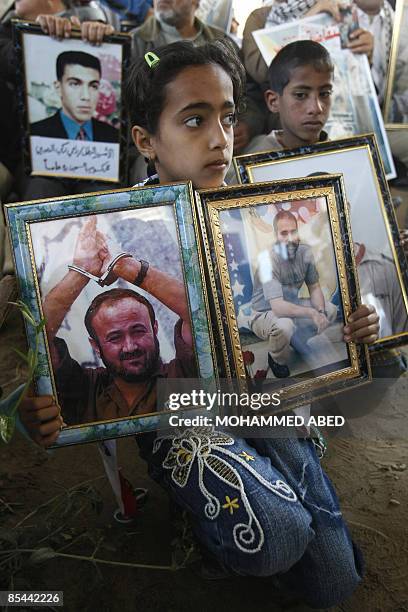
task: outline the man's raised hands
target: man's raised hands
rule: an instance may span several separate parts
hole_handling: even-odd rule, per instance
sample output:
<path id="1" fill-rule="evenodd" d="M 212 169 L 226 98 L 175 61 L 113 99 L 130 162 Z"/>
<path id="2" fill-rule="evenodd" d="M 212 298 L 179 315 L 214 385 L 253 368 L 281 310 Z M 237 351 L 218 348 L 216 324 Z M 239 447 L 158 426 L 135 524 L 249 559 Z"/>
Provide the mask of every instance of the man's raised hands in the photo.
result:
<path id="1" fill-rule="evenodd" d="M 106 269 L 111 258 L 105 235 L 101 232 L 97 230 L 97 217 L 94 215 L 84 224 L 79 233 L 74 250 L 73 265 L 98 277 L 102 275 Z"/>

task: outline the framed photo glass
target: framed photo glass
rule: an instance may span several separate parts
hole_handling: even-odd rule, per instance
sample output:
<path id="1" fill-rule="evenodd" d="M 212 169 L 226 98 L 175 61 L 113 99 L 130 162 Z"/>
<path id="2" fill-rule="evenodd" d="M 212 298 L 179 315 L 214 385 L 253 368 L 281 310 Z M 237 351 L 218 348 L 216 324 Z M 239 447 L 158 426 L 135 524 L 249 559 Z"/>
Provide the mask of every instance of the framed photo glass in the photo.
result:
<path id="1" fill-rule="evenodd" d="M 389 59 L 387 84 L 385 96 L 384 115 L 384 120 L 387 128 L 392 129 L 408 129 L 408 4 L 407 0 L 397 0 L 390 57 Z"/>
<path id="2" fill-rule="evenodd" d="M 281 392 L 281 409 L 303 405 L 312 399 L 368 381 L 370 377 L 366 347 L 343 341 L 343 328 L 346 318 L 359 302 L 358 286 L 355 280 L 354 258 L 348 231 L 348 216 L 341 176 L 329 176 L 198 191 L 199 214 L 206 229 L 207 261 L 213 262 L 210 271 L 215 311 L 222 351 L 224 376 L 230 380 L 237 379 L 240 387 L 246 391 Z"/>
<path id="3" fill-rule="evenodd" d="M 67 198 L 6 205 L 5 209 L 22 299 L 29 307 L 36 321 L 45 320 L 45 329 L 39 339 L 38 350 L 39 359 L 35 379 L 36 393 L 56 396 L 66 425 L 58 439 L 58 445 L 73 444 L 123 436 L 167 426 L 169 411 L 158 395 L 161 382 L 181 379 L 198 379 L 212 385 L 216 375 L 211 329 L 207 317 L 207 304 L 204 292 L 201 257 L 197 247 L 197 227 L 191 184 L 175 184 L 170 186 L 145 187 Z M 32 327 L 27 326 L 29 347 L 34 348 L 36 343 Z"/>
<path id="4" fill-rule="evenodd" d="M 116 183 L 123 181 L 127 170 L 127 148 L 128 136 L 125 110 L 123 103 L 123 83 L 130 55 L 130 39 L 128 34 L 113 34 L 101 46 L 97 47 L 81 40 L 79 31 L 74 30 L 70 39 L 56 40 L 43 33 L 39 25 L 15 21 L 14 26 L 19 81 L 21 85 L 19 93 L 21 119 L 25 134 L 24 151 L 26 171 L 33 176 L 41 176 L 83 179 Z"/>
<path id="5" fill-rule="evenodd" d="M 343 173 L 348 205 L 350 209 L 351 227 L 362 301 L 375 306 L 380 317 L 380 338 L 374 345 L 374 349 L 398 346 L 408 341 L 408 274 L 407 263 L 400 244 L 399 234 L 392 202 L 374 135 L 364 135 L 352 138 L 325 142 L 290 150 L 283 150 L 237 157 L 234 163 L 239 180 L 245 183 L 253 183 L 306 176 L 316 173 Z"/>

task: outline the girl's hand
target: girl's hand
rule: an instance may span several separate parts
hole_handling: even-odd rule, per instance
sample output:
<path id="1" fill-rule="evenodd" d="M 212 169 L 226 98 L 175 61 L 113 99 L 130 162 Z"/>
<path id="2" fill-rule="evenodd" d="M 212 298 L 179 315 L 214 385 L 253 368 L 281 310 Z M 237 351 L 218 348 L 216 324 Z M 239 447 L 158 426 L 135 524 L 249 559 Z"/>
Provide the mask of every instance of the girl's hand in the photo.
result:
<path id="1" fill-rule="evenodd" d="M 379 317 L 374 306 L 364 305 L 360 305 L 349 317 L 347 324 L 344 328 L 344 341 L 348 342 L 352 341 L 367 344 L 372 344 L 378 339 L 379 327 Z"/>
<path id="2" fill-rule="evenodd" d="M 65 424 L 60 413 L 60 409 L 52 396 L 43 396 L 39 397 L 27 397 L 23 399 L 18 409 L 21 422 L 32 439 L 40 446 L 44 448 L 48 447 L 55 443 L 59 435 L 62 428 Z"/>

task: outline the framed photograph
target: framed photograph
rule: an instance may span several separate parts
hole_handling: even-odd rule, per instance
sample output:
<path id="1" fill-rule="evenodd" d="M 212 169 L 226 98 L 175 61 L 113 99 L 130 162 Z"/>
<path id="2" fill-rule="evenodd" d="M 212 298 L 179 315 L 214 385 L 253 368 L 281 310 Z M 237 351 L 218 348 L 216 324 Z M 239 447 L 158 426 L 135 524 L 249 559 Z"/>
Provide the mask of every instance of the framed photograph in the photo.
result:
<path id="1" fill-rule="evenodd" d="M 43 33 L 39 25 L 15 20 L 13 24 L 14 29 L 20 87 L 19 94 L 21 119 L 25 134 L 24 153 L 27 174 L 34 176 L 46 176 L 83 179 L 118 183 L 124 180 L 127 170 L 127 154 L 128 132 L 122 89 L 130 55 L 130 37 L 126 34 L 113 34 L 102 45 L 97 47 L 81 40 L 79 31 L 73 32 L 72 39 L 56 40 Z"/>
<path id="2" fill-rule="evenodd" d="M 389 60 L 387 82 L 384 107 L 384 120 L 387 128 L 392 129 L 408 129 L 408 0 L 397 0 L 391 48 L 391 52 Z"/>
<path id="3" fill-rule="evenodd" d="M 314 173 L 343 173 L 348 204 L 350 208 L 351 227 L 362 301 L 375 306 L 380 317 L 380 338 L 372 348 L 377 349 L 405 344 L 408 340 L 408 273 L 407 262 L 400 244 L 399 234 L 392 202 L 374 135 L 363 135 L 357 137 L 307 146 L 296 149 L 241 156 L 235 159 L 235 168 L 240 181 L 244 183 L 253 183 L 304 176 Z"/>
<path id="4" fill-rule="evenodd" d="M 363 54 L 354 54 L 349 50 L 341 47 L 341 29 L 329 14 L 321 14 L 274 27 L 253 32 L 254 38 L 268 67 L 280 48 L 291 42 L 306 39 L 314 40 L 325 46 L 331 56 L 335 69 L 331 112 L 325 130 L 331 140 L 344 137 L 375 132 L 387 179 L 389 180 L 396 177 L 395 167 L 392 156 L 367 56 Z"/>
<path id="5" fill-rule="evenodd" d="M 370 380 L 366 348 L 354 343 L 348 344 L 343 341 L 344 320 L 359 303 L 358 283 L 356 283 L 354 257 L 349 236 L 348 214 L 341 175 L 292 180 L 198 191 L 199 215 L 206 227 L 207 260 L 212 262 L 210 277 L 213 290 L 215 313 L 222 350 L 224 374 L 228 380 L 237 379 L 242 390 L 281 391 L 281 409 L 302 405 L 313 399 Z"/>
<path id="6" fill-rule="evenodd" d="M 11 240 L 22 299 L 29 307 L 36 322 L 45 319 L 45 328 L 38 343 L 39 359 L 35 381 L 38 395 L 50 394 L 57 398 L 66 424 L 58 439 L 58 446 L 124 436 L 168 426 L 169 410 L 159 396 L 161 382 L 182 379 L 199 379 L 210 386 L 216 374 L 211 331 L 207 317 L 207 304 L 203 286 L 202 261 L 197 246 L 197 223 L 193 205 L 193 192 L 190 184 L 175 184 L 168 186 L 156 186 L 5 205 L 5 212 Z M 36 341 L 32 326 L 27 325 L 29 347 L 34 348 Z"/>

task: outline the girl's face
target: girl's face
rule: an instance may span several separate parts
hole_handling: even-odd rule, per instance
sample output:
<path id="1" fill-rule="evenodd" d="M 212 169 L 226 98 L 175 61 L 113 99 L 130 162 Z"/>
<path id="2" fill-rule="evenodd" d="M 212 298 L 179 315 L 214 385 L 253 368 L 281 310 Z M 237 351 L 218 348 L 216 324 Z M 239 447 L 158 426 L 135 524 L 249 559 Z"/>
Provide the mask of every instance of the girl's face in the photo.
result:
<path id="1" fill-rule="evenodd" d="M 196 188 L 205 188 L 218 187 L 222 185 L 232 158 L 233 144 L 233 130 L 235 118 L 235 109 L 232 80 L 220 66 L 212 65 L 194 66 L 184 69 L 177 78 L 166 86 L 166 98 L 156 134 L 148 136 L 151 152 L 161 182 L 191 180 Z"/>

